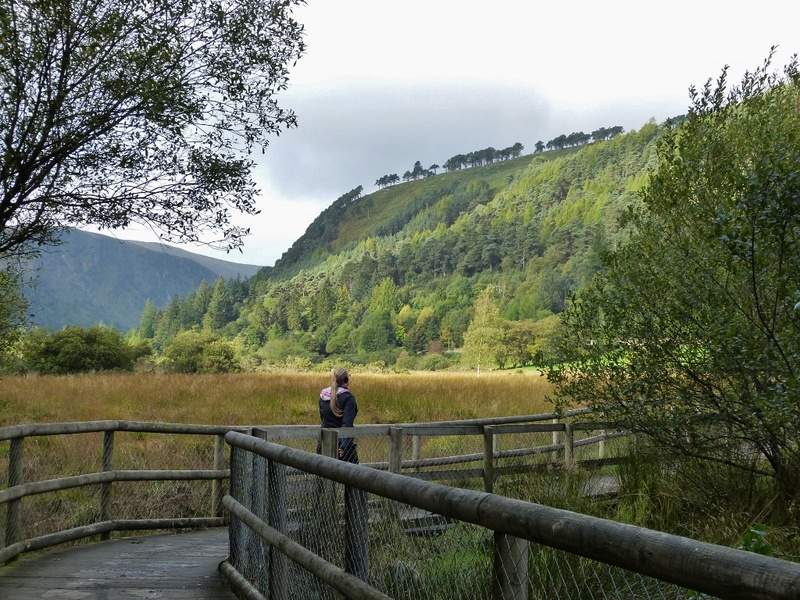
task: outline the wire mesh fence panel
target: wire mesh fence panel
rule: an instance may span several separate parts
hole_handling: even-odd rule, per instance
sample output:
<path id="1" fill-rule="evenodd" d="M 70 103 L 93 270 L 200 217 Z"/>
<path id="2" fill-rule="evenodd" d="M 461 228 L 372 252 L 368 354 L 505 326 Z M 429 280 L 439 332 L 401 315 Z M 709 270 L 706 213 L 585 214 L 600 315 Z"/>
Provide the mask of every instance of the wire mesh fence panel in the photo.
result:
<path id="1" fill-rule="evenodd" d="M 103 433 L 68 434 L 25 438 L 22 442 L 21 480 L 19 484 L 32 483 L 102 471 Z M 95 522 L 100 512 L 99 494 L 100 486 L 91 485 L 60 491 L 34 495 L 23 498 L 19 501 L 19 539 L 27 539 Z M 9 473 L 9 453 L 5 451 L 6 473 Z"/>
<path id="2" fill-rule="evenodd" d="M 155 481 L 119 481 L 104 483 L 88 483 L 88 478 L 109 470 L 134 472 L 125 475 L 136 477 L 136 471 L 204 471 L 214 469 L 216 436 L 208 435 L 106 431 L 93 431 L 33 436 L 2 442 L 0 462 L 6 474 L 2 489 L 8 488 L 8 479 L 12 470 L 20 472 L 15 477 L 17 486 L 35 486 L 37 491 L 0 507 L 0 532 L 6 532 L 11 526 L 13 534 L 6 533 L 5 540 L 25 540 L 94 524 L 111 519 L 173 519 L 210 516 L 212 511 L 212 482 L 198 478 L 172 481 L 169 474 L 158 475 Z M 15 516 L 8 526 L 8 515 L 12 505 Z M 65 489 L 45 491 L 43 485 L 49 488 L 69 486 Z M 15 455 L 14 462 L 20 466 L 12 468 L 12 448 Z"/>
<path id="3" fill-rule="evenodd" d="M 233 448 L 231 459 L 232 481 L 248 483 L 231 487 L 231 496 L 251 512 L 303 547 L 341 568 L 344 564 L 343 518 L 341 509 L 337 510 L 341 487 L 333 482 L 293 469 L 283 471 L 284 484 L 279 487 L 251 483 L 265 481 L 269 466 L 264 459 L 240 449 Z M 267 598 L 271 595 L 271 585 L 285 585 L 292 598 L 333 598 L 333 590 L 308 571 L 285 559 L 255 532 L 233 515 L 230 524 L 230 564 Z M 282 568 L 280 580 L 272 574 L 280 564 Z"/>
<path id="4" fill-rule="evenodd" d="M 388 436 L 384 434 L 378 435 L 365 435 L 357 435 L 354 439 L 357 449 L 358 459 L 361 464 L 371 465 L 377 468 L 388 468 L 388 463 L 390 456 L 390 441 Z"/>
<path id="5" fill-rule="evenodd" d="M 0 471 L 3 475 L 0 479 L 0 490 L 8 489 L 9 485 L 9 459 L 11 442 L 8 440 L 0 440 Z M 7 510 L 5 506 L 0 505 L 0 547 L 3 547 L 5 540 L 5 533 L 7 525 Z"/>
<path id="6" fill-rule="evenodd" d="M 112 503 L 109 518 L 120 520 L 146 519 L 177 519 L 210 517 L 212 483 L 208 481 L 169 481 L 127 481 L 114 483 L 111 496 Z"/>
<path id="7" fill-rule="evenodd" d="M 489 528 L 461 521 L 349 487 L 296 468 L 287 468 L 234 446 L 232 458 L 232 481 L 248 482 L 232 489 L 235 498 L 276 530 L 326 562 L 368 583 L 372 588 L 392 598 L 430 600 L 455 598 L 483 600 L 495 597 L 522 597 L 534 600 L 673 600 L 711 597 L 591 559 L 496 532 Z M 342 597 L 321 578 L 289 560 L 233 516 L 231 526 L 231 562 L 264 595 L 269 598 L 278 577 L 287 596 L 298 600 Z M 574 475 L 567 470 L 552 472 L 550 484 L 565 485 Z"/>
<path id="8" fill-rule="evenodd" d="M 403 441 L 403 455 L 402 474 L 455 487 L 478 490 L 483 489 L 484 438 L 482 434 L 455 433 L 423 434 L 405 435 Z"/>
<path id="9" fill-rule="evenodd" d="M 24 438 L 23 446 L 23 481 L 30 482 L 73 476 L 102 470 L 103 443 L 104 435 L 101 431 L 66 435 L 53 435 Z"/>
<path id="10" fill-rule="evenodd" d="M 274 443 L 309 452 L 316 452 L 319 435 L 311 437 L 274 437 L 267 434 L 267 439 Z"/>
<path id="11" fill-rule="evenodd" d="M 450 519 L 401 504 L 393 506 L 394 510 L 372 525 L 370 535 L 371 547 L 371 573 L 376 587 L 391 597 L 401 599 L 444 599 L 448 598 L 481 599 L 491 598 L 492 572 L 491 532 L 480 527 Z"/>
<path id="12" fill-rule="evenodd" d="M 114 439 L 114 456 L 113 468 L 120 470 L 134 469 L 141 470 L 162 470 L 166 469 L 179 470 L 196 470 L 211 469 L 214 462 L 215 438 L 211 435 L 185 435 L 139 432 L 116 432 Z"/>
<path id="13" fill-rule="evenodd" d="M 20 539 L 28 539 L 56 532 L 93 524 L 100 520 L 100 485 L 90 485 L 66 490 L 30 496 L 21 499 L 20 522 Z"/>
<path id="14" fill-rule="evenodd" d="M 266 508 L 257 506 L 261 499 L 250 490 L 236 489 L 234 497 L 254 513 L 267 513 L 278 504 L 283 512 L 282 533 L 331 564 L 354 575 L 393 598 L 487 598 L 491 587 L 491 532 L 409 506 L 349 488 L 329 480 L 289 468 L 281 495 L 266 495 Z M 275 552 L 270 553 L 256 534 L 238 521 L 231 524 L 231 554 L 233 566 L 265 595 L 269 594 L 271 565 L 276 559 Z M 291 563 L 286 573 L 286 584 L 292 598 L 336 598 L 332 588 L 297 565 Z M 240 473 L 252 478 L 254 460 L 243 453 L 233 461 L 233 481 Z"/>
<path id="15" fill-rule="evenodd" d="M 695 597 L 711 600 L 713 596 L 697 594 L 684 588 L 603 563 L 537 544 L 531 544 L 529 560 L 529 600 L 594 600 L 603 599 L 626 600 L 684 600 Z"/>

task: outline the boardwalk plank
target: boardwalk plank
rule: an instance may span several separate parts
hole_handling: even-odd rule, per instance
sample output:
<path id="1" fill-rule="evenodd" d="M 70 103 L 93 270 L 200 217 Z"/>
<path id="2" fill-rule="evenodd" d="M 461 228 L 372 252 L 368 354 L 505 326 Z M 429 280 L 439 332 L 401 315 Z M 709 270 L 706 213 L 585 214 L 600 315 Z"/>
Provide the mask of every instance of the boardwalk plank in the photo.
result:
<path id="1" fill-rule="evenodd" d="M 0 599 L 19 600 L 47 599 L 62 600 L 152 599 L 173 600 L 236 600 L 217 570 L 217 566 L 228 555 L 228 539 L 227 528 L 119 539 L 77 546 L 56 548 L 23 556 L 9 565 L 0 567 Z"/>

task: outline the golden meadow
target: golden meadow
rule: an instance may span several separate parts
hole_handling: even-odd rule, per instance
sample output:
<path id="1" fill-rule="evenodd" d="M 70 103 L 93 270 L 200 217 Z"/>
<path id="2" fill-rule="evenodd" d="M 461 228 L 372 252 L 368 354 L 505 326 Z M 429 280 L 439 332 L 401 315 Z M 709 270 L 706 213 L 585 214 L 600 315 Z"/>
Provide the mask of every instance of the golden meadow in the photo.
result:
<path id="1" fill-rule="evenodd" d="M 245 373 L 210 375 L 142 373 L 124 373 L 54 376 L 16 376 L 0 378 L 0 426 L 28 423 L 116 420 L 231 425 L 315 424 L 319 422 L 317 397 L 320 389 L 329 385 L 328 373 Z M 552 412 L 552 405 L 546 400 L 552 386 L 538 373 L 507 372 L 499 373 L 436 373 L 380 374 L 355 372 L 351 373 L 351 389 L 358 400 L 359 412 L 356 424 L 420 422 L 534 414 Z"/>

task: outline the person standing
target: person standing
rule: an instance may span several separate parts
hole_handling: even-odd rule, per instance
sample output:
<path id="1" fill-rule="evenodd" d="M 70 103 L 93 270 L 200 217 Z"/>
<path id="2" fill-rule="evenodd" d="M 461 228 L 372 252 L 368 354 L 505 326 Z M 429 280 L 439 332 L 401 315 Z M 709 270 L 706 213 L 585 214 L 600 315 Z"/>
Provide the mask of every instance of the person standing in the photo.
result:
<path id="1" fill-rule="evenodd" d="M 349 389 L 349 373 L 343 368 L 339 367 L 332 371 L 332 385 L 321 390 L 319 398 L 319 408 L 322 428 L 332 428 L 353 427 L 358 410 L 356 399 Z M 339 437 L 338 455 L 341 460 L 358 464 L 357 446 L 353 438 L 345 437 Z M 316 451 L 321 452 L 321 438 Z"/>

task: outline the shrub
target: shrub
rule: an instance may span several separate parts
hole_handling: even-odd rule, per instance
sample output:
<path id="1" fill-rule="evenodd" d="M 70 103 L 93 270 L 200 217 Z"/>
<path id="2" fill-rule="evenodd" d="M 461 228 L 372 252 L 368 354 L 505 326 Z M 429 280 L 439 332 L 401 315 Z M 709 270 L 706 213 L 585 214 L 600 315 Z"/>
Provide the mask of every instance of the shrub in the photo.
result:
<path id="1" fill-rule="evenodd" d="M 46 330 L 36 330 L 30 334 L 24 352 L 26 365 L 32 370 L 42 374 L 64 374 L 111 370 L 133 370 L 134 363 L 141 351 L 130 346 L 116 329 L 98 325 L 87 329 L 75 326 L 69 327 L 57 332 L 51 333 Z"/>
<path id="2" fill-rule="evenodd" d="M 162 355 L 164 367 L 169 371 L 183 373 L 219 373 L 236 371 L 240 370 L 232 345 L 209 332 L 192 330 L 183 332 L 174 337 L 165 347 Z"/>

